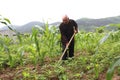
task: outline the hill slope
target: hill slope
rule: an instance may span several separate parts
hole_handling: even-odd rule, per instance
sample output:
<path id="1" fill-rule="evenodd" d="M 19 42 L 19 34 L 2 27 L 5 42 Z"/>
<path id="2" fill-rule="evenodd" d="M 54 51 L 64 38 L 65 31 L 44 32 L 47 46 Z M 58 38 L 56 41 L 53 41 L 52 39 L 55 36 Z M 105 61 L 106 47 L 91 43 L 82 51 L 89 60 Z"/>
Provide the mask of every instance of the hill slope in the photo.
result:
<path id="1" fill-rule="evenodd" d="M 91 31 L 97 27 L 102 26 L 104 26 L 112 23 L 117 24 L 115 23 L 120 23 L 120 16 L 115 16 L 117 17 L 112 17 L 97 19 L 93 19 L 85 18 L 77 19 L 76 21 L 78 25 L 80 30 L 82 30 Z M 33 26 L 38 25 L 39 26 L 43 26 L 44 24 L 44 23 L 36 21 L 32 21 L 34 22 L 30 22 L 24 25 L 20 26 L 13 25 L 13 28 L 17 30 L 19 32 L 23 33 L 27 32 L 31 32 Z M 51 23 L 50 25 L 59 26 L 60 24 L 60 22 L 53 22 L 55 23 Z M 0 30 L 5 30 L 9 28 L 5 27 L 1 29 Z"/>
<path id="2" fill-rule="evenodd" d="M 115 23 L 120 23 L 120 16 L 115 16 L 117 17 L 111 17 L 98 19 L 92 19 L 84 18 L 76 20 L 77 24 L 78 22 L 79 29 L 92 30 L 94 28 L 107 25 L 112 23 L 117 24 Z"/>

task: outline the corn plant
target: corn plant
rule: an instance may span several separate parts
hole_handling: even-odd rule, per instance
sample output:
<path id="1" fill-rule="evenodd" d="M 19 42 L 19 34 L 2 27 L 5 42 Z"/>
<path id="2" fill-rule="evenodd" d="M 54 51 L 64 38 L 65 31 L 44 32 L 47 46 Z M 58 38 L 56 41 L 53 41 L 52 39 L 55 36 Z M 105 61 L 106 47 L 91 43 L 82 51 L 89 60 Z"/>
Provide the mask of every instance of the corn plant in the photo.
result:
<path id="1" fill-rule="evenodd" d="M 36 46 L 36 50 L 38 54 L 39 55 L 35 57 L 37 57 L 35 62 L 37 62 L 40 58 L 41 57 L 40 54 L 40 49 L 37 37 L 38 33 L 38 30 L 34 28 L 32 30 L 32 37 L 30 38 L 34 38 L 34 41 Z"/>
<path id="2" fill-rule="evenodd" d="M 104 34 L 106 35 L 101 39 L 100 40 L 98 43 L 96 48 L 95 49 L 95 53 L 98 53 L 98 49 L 100 45 L 104 43 L 108 38 L 110 35 L 110 33 L 106 33 L 108 34 Z"/>
<path id="3" fill-rule="evenodd" d="M 107 80 L 112 80 L 113 74 L 116 67 L 120 66 L 120 58 L 119 58 L 115 60 L 110 66 L 107 72 L 106 79 Z"/>
<path id="4" fill-rule="evenodd" d="M 88 32 L 90 33 L 78 33 L 76 36 L 75 41 L 76 39 L 75 45 L 76 49 L 82 51 L 80 50 L 84 51 L 83 50 L 88 52 L 91 53 L 95 53 L 95 47 L 97 46 L 98 42 L 102 35 L 103 34 L 100 35 L 96 33 Z M 99 35 L 99 36 L 98 37 L 98 35 Z"/>
<path id="5" fill-rule="evenodd" d="M 11 24 L 10 20 L 8 18 L 2 17 L 0 14 L 0 23 L 5 24 L 11 31 L 15 32 L 21 44 L 22 40 L 20 36 L 20 33 L 18 32 L 14 29 L 12 27 L 10 24 Z"/>

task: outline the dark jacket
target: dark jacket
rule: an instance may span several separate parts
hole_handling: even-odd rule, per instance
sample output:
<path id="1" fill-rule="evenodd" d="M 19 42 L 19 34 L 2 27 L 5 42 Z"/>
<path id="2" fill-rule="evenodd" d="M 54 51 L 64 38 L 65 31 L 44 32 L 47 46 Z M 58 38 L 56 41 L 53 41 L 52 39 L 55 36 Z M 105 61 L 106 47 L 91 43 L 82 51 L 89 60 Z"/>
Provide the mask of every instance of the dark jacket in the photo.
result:
<path id="1" fill-rule="evenodd" d="M 70 19 L 68 24 L 66 24 L 62 22 L 59 27 L 61 34 L 61 40 L 63 44 L 64 44 L 68 43 L 70 39 L 74 33 L 74 28 L 72 27 L 75 27 L 75 30 L 78 31 L 78 26 L 76 22 L 74 20 Z"/>

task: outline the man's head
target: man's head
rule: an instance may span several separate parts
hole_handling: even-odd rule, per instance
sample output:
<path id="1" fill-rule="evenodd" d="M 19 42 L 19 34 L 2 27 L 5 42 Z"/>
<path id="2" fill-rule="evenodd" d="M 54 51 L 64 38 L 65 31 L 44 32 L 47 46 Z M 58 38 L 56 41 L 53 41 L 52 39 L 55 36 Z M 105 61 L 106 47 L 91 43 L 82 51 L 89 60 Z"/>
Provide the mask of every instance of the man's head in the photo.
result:
<path id="1" fill-rule="evenodd" d="M 62 19 L 63 23 L 67 24 L 69 21 L 69 17 L 66 15 L 64 15 Z"/>

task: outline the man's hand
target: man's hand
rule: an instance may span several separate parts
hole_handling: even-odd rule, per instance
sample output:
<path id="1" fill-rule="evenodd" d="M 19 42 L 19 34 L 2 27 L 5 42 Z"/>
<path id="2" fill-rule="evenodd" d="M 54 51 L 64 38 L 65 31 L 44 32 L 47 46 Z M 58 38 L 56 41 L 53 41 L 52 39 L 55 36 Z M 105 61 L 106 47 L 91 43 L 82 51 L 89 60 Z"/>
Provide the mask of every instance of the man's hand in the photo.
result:
<path id="1" fill-rule="evenodd" d="M 75 34 L 79 32 L 75 30 L 74 31 Z"/>
<path id="2" fill-rule="evenodd" d="M 74 28 L 74 32 L 75 34 L 79 32 L 75 29 L 75 25 L 73 28 Z"/>
<path id="3" fill-rule="evenodd" d="M 66 46 L 68 46 L 68 42 L 67 41 Z"/>
<path id="4" fill-rule="evenodd" d="M 68 45 L 70 44 L 66 43 L 66 46 L 68 50 Z"/>

